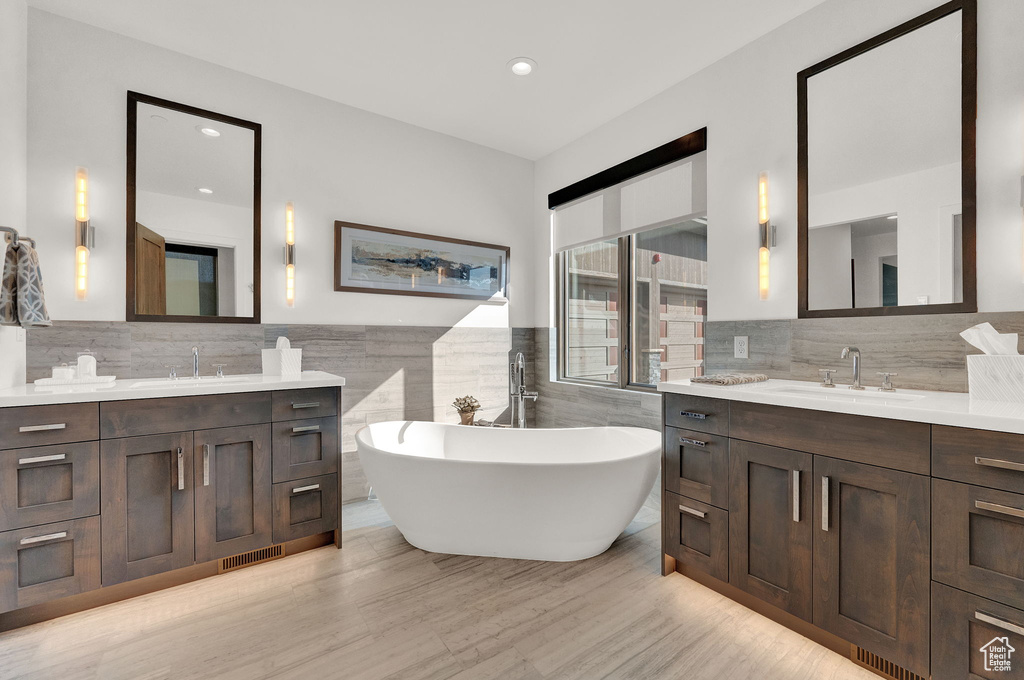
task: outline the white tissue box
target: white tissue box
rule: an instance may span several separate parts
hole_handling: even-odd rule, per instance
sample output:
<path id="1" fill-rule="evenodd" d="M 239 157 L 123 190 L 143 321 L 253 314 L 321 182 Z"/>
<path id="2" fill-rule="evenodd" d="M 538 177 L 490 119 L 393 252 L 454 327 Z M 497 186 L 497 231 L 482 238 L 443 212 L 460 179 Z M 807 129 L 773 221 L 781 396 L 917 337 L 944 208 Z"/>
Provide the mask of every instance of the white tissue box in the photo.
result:
<path id="1" fill-rule="evenodd" d="M 967 355 L 969 394 L 972 400 L 1024 403 L 1024 355 Z"/>
<path id="2" fill-rule="evenodd" d="M 296 376 L 301 375 L 302 349 L 262 349 L 262 363 L 263 375 L 272 376 Z"/>

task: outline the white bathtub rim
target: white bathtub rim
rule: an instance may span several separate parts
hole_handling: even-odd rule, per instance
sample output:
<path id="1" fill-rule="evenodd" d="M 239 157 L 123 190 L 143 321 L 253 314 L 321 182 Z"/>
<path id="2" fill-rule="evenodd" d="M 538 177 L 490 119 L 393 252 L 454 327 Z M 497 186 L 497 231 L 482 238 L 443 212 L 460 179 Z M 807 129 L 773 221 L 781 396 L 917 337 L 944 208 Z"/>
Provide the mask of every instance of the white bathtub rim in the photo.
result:
<path id="1" fill-rule="evenodd" d="M 507 432 L 530 432 L 600 430 L 609 429 L 651 432 L 658 436 L 656 446 L 611 459 L 575 461 L 571 462 L 561 461 L 519 461 L 498 460 L 492 461 L 482 460 L 438 458 L 385 450 L 366 442 L 362 435 L 374 425 L 396 422 L 407 423 L 422 423 L 456 428 L 461 427 L 478 427 L 447 423 L 438 423 L 431 421 L 382 421 L 384 422 L 365 425 L 356 432 L 355 439 L 358 449 L 365 448 L 375 453 L 390 457 L 458 464 L 497 466 L 528 467 L 574 467 L 582 465 L 590 465 L 613 464 L 642 458 L 654 455 L 660 456 L 662 452 L 661 436 L 658 431 L 634 426 L 593 426 L 570 428 L 478 428 L 482 430 L 492 429 Z"/>

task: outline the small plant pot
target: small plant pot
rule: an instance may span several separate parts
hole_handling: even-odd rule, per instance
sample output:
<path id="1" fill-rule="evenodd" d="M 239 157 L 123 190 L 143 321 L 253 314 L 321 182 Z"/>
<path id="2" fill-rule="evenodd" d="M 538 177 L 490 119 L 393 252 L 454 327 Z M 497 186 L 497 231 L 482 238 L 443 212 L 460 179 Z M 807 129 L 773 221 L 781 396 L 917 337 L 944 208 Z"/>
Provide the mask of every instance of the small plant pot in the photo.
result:
<path id="1" fill-rule="evenodd" d="M 473 410 L 468 412 L 460 412 L 461 424 L 470 426 L 474 425 L 475 413 Z"/>

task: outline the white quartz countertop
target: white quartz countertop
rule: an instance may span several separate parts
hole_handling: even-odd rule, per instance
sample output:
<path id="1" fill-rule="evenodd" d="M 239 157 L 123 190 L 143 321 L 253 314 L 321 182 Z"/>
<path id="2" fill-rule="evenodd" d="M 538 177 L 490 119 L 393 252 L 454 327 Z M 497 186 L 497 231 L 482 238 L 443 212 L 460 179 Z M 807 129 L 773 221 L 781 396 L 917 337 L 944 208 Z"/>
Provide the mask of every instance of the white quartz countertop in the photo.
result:
<path id="1" fill-rule="evenodd" d="M 62 386 L 40 386 L 28 384 L 0 390 L 0 408 L 54 404 L 92 402 L 240 393 L 325 387 L 340 387 L 345 385 L 345 378 L 321 371 L 304 371 L 299 376 L 229 375 L 219 378 L 212 376 L 204 376 L 197 380 L 193 378 L 117 380 L 112 383 Z"/>
<path id="2" fill-rule="evenodd" d="M 838 385 L 834 388 L 823 388 L 818 383 L 771 379 L 765 382 L 730 386 L 693 384 L 688 380 L 660 382 L 657 388 L 660 392 L 671 393 L 831 412 L 1020 434 L 1024 434 L 1024 404 L 972 400 L 967 393 L 942 392 L 898 389 L 894 392 L 881 392 L 875 387 L 867 387 L 862 391 L 849 390 L 847 385 Z"/>

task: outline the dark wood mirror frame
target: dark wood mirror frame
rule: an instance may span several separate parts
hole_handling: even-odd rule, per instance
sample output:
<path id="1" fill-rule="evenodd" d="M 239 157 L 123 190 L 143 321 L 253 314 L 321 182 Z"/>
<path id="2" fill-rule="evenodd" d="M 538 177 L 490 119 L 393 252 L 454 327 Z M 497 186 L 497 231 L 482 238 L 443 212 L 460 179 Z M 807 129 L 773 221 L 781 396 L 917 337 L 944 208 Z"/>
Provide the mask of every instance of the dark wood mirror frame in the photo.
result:
<path id="1" fill-rule="evenodd" d="M 261 124 L 140 93 L 127 91 L 126 230 L 126 321 L 205 323 L 234 323 L 257 324 L 261 323 Z M 253 213 L 253 316 L 247 317 L 136 314 L 136 187 L 137 151 L 137 111 L 139 103 L 148 104 L 252 130 L 254 137 Z"/>
<path id="2" fill-rule="evenodd" d="M 976 120 L 977 98 L 977 0 L 954 0 L 797 73 L 798 127 L 798 318 L 821 318 L 977 312 L 976 211 Z M 808 151 L 808 110 L 807 79 L 811 77 L 958 11 L 962 11 L 961 131 L 963 302 L 946 304 L 814 310 L 809 309 L 808 284 L 808 230 L 809 226 Z"/>

